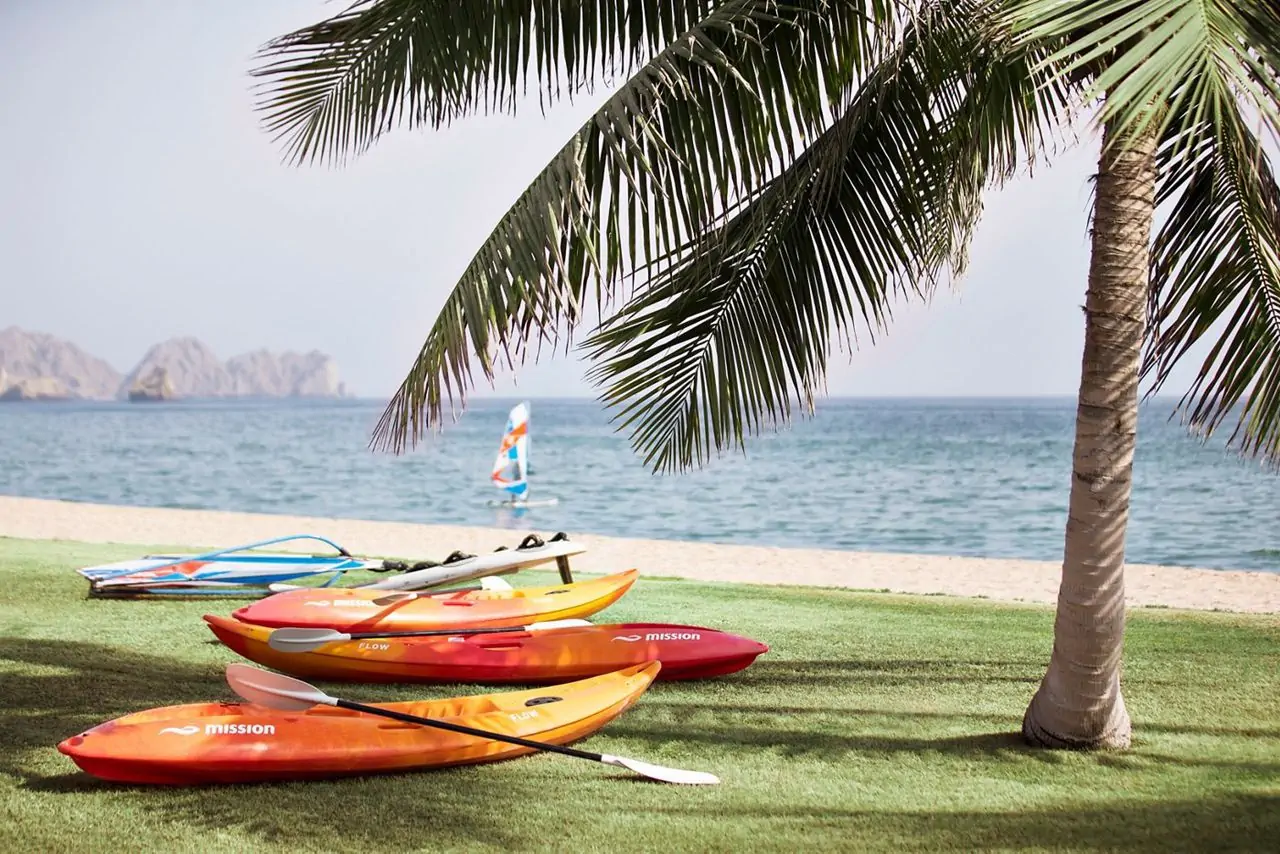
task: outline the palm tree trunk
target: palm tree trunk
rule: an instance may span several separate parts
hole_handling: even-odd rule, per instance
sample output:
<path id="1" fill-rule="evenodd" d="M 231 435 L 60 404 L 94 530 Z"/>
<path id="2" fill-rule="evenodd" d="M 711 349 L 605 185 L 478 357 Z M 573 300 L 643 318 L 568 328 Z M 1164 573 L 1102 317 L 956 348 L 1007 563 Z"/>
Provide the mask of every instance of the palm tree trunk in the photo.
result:
<path id="1" fill-rule="evenodd" d="M 1138 381 L 1149 284 L 1148 255 L 1154 208 L 1156 138 L 1150 133 L 1115 147 L 1115 127 L 1106 126 L 1097 177 L 1088 291 L 1085 308 L 1086 332 L 1076 424 L 1072 483 L 1052 654 L 1048 669 L 1023 718 L 1023 736 L 1033 744 L 1051 747 L 1094 748 L 1128 748 L 1132 728 L 1120 689 L 1120 668 L 1125 624 L 1124 561 L 1138 411 Z"/>

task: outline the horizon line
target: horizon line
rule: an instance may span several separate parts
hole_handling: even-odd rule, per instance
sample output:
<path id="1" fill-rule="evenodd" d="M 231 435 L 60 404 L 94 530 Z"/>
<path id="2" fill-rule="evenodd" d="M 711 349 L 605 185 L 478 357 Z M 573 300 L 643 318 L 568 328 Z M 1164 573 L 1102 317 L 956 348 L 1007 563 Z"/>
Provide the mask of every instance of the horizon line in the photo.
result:
<path id="1" fill-rule="evenodd" d="M 1003 394 L 845 394 L 824 396 L 814 400 L 815 407 L 824 402 L 843 401 L 1065 401 L 1078 399 L 1078 394 L 1070 393 L 1046 394 L 1007 393 Z M 193 396 L 172 398 L 158 403 L 270 403 L 274 402 L 323 403 L 335 402 L 388 404 L 393 396 L 352 395 L 348 396 L 296 396 L 240 395 L 236 396 Z M 546 395 L 472 394 L 467 397 L 467 405 L 477 401 L 505 402 L 516 401 L 546 401 L 601 402 L 598 397 L 590 395 Z M 32 403 L 113 404 L 130 402 L 121 398 L 71 398 L 55 401 L 9 401 Z M 1150 398 L 1140 398 L 1139 405 L 1155 401 L 1177 401 L 1183 395 L 1173 393 L 1156 395 Z"/>

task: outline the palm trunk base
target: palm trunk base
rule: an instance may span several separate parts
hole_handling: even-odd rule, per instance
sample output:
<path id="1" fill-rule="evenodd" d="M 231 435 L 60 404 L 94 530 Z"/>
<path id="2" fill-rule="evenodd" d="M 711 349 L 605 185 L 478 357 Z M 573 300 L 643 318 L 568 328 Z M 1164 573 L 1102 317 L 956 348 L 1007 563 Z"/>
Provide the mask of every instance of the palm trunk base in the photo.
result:
<path id="1" fill-rule="evenodd" d="M 1088 750 L 1125 750 L 1131 746 L 1131 723 L 1126 706 L 1117 686 L 1113 700 L 1101 709 L 1091 709 L 1087 715 L 1075 714 L 1064 720 L 1062 706 L 1051 699 L 1050 674 L 1033 697 L 1024 715 L 1022 726 L 1022 734 L 1025 741 L 1032 746 L 1059 749 Z M 1080 728 L 1083 722 L 1088 729 Z"/>

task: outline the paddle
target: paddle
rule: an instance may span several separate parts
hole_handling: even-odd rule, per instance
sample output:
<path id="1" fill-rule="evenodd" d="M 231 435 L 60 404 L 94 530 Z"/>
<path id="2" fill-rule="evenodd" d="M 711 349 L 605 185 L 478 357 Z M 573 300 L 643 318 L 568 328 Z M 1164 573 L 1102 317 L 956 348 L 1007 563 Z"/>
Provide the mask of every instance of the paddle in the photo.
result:
<path id="1" fill-rule="evenodd" d="M 382 607 L 419 598 L 442 597 L 459 593 L 483 590 L 509 590 L 514 589 L 503 580 L 494 576 L 489 576 L 481 579 L 482 583 L 478 585 L 446 589 L 433 589 L 415 592 L 411 591 L 394 592 L 372 600 L 373 604 Z M 504 586 L 486 586 L 485 581 L 498 582 Z M 509 570 L 502 574 L 508 574 L 516 570 Z"/>
<path id="2" fill-rule="evenodd" d="M 301 711 L 318 704 L 328 705 L 420 725 L 589 760 L 627 769 L 648 778 L 664 782 L 693 785 L 718 784 L 719 780 L 714 774 L 665 767 L 632 759 L 582 750 L 469 727 L 454 723 L 411 715 L 329 696 L 306 682 L 239 663 L 233 663 L 226 666 L 226 679 L 231 689 L 247 701 L 271 708 L 288 711 Z"/>
<path id="3" fill-rule="evenodd" d="M 473 628 L 344 633 L 333 630 L 290 627 L 276 629 L 268 636 L 268 644 L 273 649 L 284 652 L 307 652 L 330 643 L 358 639 L 437 636 L 452 636 L 493 633 L 527 632 L 594 625 L 578 618 L 554 621 L 536 622 L 525 626 L 505 627 L 481 627 Z"/>
<path id="4" fill-rule="evenodd" d="M 397 592 L 371 600 L 376 606 L 388 606 L 399 602 L 412 600 L 419 597 L 419 593 L 415 592 Z M 442 592 L 445 593 L 453 593 L 479 589 L 479 587 L 472 587 L 468 588 L 462 588 L 457 590 L 437 591 L 421 594 L 427 597 L 438 595 Z"/>

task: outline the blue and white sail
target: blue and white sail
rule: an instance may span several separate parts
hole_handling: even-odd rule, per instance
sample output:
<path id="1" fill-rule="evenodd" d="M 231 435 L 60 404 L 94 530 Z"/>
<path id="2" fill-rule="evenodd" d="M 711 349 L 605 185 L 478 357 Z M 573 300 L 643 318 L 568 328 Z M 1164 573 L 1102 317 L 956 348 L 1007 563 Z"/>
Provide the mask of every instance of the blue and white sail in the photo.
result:
<path id="1" fill-rule="evenodd" d="M 290 581 L 330 576 L 319 587 L 330 587 L 343 573 L 358 570 L 395 574 L 383 580 L 356 584 L 351 587 L 390 590 L 420 590 L 518 570 L 550 561 L 561 561 L 586 550 L 561 533 L 546 541 L 531 533 L 514 548 L 501 547 L 490 554 L 476 555 L 456 551 L 442 561 L 407 562 L 356 557 L 330 540 L 314 535 L 296 535 L 199 554 L 148 555 L 141 558 L 82 568 L 76 571 L 90 581 L 91 594 L 106 596 L 229 596 L 264 595 L 313 585 L 294 585 Z M 331 555 L 252 551 L 259 548 L 295 540 L 315 540 L 333 547 L 339 554 Z M 487 582 L 490 587 L 505 583 L 495 580 Z"/>
<path id="2" fill-rule="evenodd" d="M 92 592 L 97 594 L 148 595 L 242 594 L 248 592 L 266 592 L 270 583 L 331 574 L 324 586 L 331 584 L 344 572 L 381 567 L 382 563 L 353 557 L 344 549 L 326 538 L 313 535 L 293 535 L 201 554 L 150 555 L 142 558 L 78 569 L 78 573 L 90 581 Z M 329 555 L 278 553 L 255 553 L 251 550 L 294 540 L 316 540 L 334 548 L 339 554 Z"/>
<path id="3" fill-rule="evenodd" d="M 507 499 L 501 502 L 490 502 L 491 506 L 523 508 L 557 504 L 558 498 L 546 498 L 535 501 L 529 500 L 529 449 L 530 441 L 529 404 L 523 401 L 510 411 L 498 452 L 495 458 L 490 477 L 495 486 L 507 493 Z"/>
<path id="4" fill-rule="evenodd" d="M 528 492 L 529 408 L 527 403 L 520 403 L 510 411 L 505 429 L 491 474 L 491 481 L 499 488 L 507 492 L 512 502 L 525 498 Z"/>

